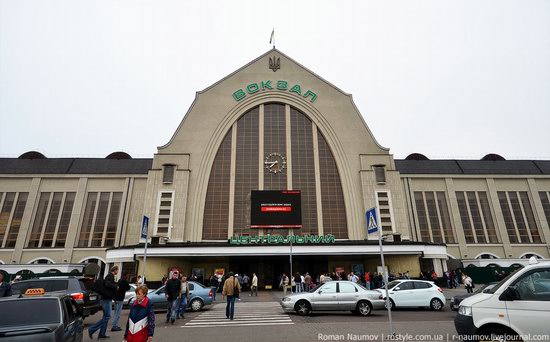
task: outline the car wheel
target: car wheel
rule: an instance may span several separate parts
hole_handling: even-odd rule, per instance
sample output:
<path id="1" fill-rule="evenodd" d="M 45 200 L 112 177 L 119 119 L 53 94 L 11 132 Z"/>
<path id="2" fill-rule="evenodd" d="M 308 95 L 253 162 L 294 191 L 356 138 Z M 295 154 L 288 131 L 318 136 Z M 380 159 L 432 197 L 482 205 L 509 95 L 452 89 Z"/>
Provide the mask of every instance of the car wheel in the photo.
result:
<path id="1" fill-rule="evenodd" d="M 302 316 L 304 316 L 308 315 L 311 311 L 311 306 L 308 301 L 303 300 L 296 303 L 295 309 L 298 314 Z"/>
<path id="2" fill-rule="evenodd" d="M 357 305 L 357 312 L 362 316 L 368 316 L 371 314 L 372 310 L 372 306 L 369 302 L 365 301 L 360 301 Z"/>
<path id="3" fill-rule="evenodd" d="M 480 335 L 484 337 L 486 341 L 496 341 L 500 342 L 513 341 L 518 341 L 517 334 L 511 330 L 504 327 L 494 326 L 482 330 L 482 332 Z"/>
<path id="4" fill-rule="evenodd" d="M 193 311 L 195 312 L 201 310 L 203 306 L 203 302 L 199 299 L 196 298 L 191 301 L 190 306 L 192 310 Z"/>
<path id="5" fill-rule="evenodd" d="M 395 307 L 395 305 L 394 301 L 390 298 L 390 308 L 392 311 Z M 385 301 L 384 308 L 388 309 L 387 308 L 386 302 Z"/>
<path id="6" fill-rule="evenodd" d="M 430 306 L 431 310 L 438 311 L 439 311 L 443 308 L 443 304 L 441 300 L 437 298 L 433 298 L 430 302 Z"/>

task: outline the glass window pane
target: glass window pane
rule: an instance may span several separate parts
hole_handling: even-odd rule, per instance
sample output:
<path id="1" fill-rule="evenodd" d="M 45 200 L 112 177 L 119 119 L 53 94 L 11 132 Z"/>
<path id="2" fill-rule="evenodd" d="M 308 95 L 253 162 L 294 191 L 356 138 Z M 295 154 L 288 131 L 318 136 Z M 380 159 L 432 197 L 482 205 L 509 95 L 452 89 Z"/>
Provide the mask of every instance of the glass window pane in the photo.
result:
<path id="1" fill-rule="evenodd" d="M 528 225 L 529 232 L 531 233 L 532 241 L 534 243 L 540 243 L 542 242 L 534 216 L 533 210 L 530 202 L 529 197 L 527 192 L 520 192 L 521 201 L 525 214 Z M 529 240 L 525 241 L 529 243 Z"/>
<path id="2" fill-rule="evenodd" d="M 28 193 L 19 193 L 19 195 L 16 206 L 7 238 L 6 243 L 6 247 L 9 248 L 15 247 L 21 224 L 22 219 L 26 205 L 27 200 L 28 196 Z"/>
<path id="3" fill-rule="evenodd" d="M 42 231 L 43 224 L 46 216 L 47 207 L 49 202 L 50 194 L 49 192 L 44 192 L 40 194 L 39 203 L 30 237 L 28 242 L 27 247 L 33 248 L 34 247 L 38 247 L 39 241 Z"/>
<path id="4" fill-rule="evenodd" d="M 451 224 L 445 193 L 443 192 L 437 192 L 437 198 L 438 202 L 439 212 L 441 216 L 441 221 L 443 225 L 443 231 L 445 235 L 445 243 L 456 243 L 453 230 Z"/>
<path id="5" fill-rule="evenodd" d="M 434 192 L 425 192 L 426 200 L 426 204 L 428 211 L 428 217 L 430 224 L 433 240 L 433 242 L 438 243 L 442 243 L 443 241 L 441 234 L 440 226 L 436 206 Z"/>
<path id="6" fill-rule="evenodd" d="M 206 197 L 203 221 L 203 227 L 202 238 L 206 240 L 224 240 L 228 238 L 229 202 L 230 174 L 231 166 L 231 157 L 232 129 L 230 129 L 226 135 L 216 154 L 210 175 Z M 163 215 L 167 215 L 164 211 Z"/>
<path id="7" fill-rule="evenodd" d="M 515 226 L 513 220 L 512 213 L 506 196 L 506 192 L 502 191 L 498 192 L 499 201 L 503 215 L 506 227 L 507 232 L 511 243 L 518 243 L 519 239 L 515 230 Z"/>
<path id="8" fill-rule="evenodd" d="M 48 216 L 45 228 L 42 242 L 41 247 L 51 247 L 52 245 L 55 230 L 61 209 L 61 204 L 63 196 L 63 193 L 56 192 L 53 196 L 52 202 Z"/>
<path id="9" fill-rule="evenodd" d="M 70 222 L 76 194 L 75 192 L 68 192 L 66 196 L 62 211 L 60 223 L 59 225 L 57 237 L 55 243 L 55 247 L 64 247 Z"/>
<path id="10" fill-rule="evenodd" d="M 428 224 L 426 211 L 423 199 L 423 193 L 418 191 L 414 193 L 415 201 L 417 213 L 417 216 L 419 224 L 419 228 L 421 236 L 421 242 L 431 242 L 429 232 L 429 228 Z"/>
<path id="11" fill-rule="evenodd" d="M 486 192 L 478 192 L 479 199 L 483 216 L 489 239 L 489 243 L 500 243 L 497 235 L 495 226 L 494 222 L 490 208 L 488 197 Z"/>
<path id="12" fill-rule="evenodd" d="M 468 208 L 464 192 L 457 192 L 456 194 L 459 211 L 466 242 L 469 243 L 475 243 L 475 241 L 470 220 L 470 216 L 468 212 Z"/>
<path id="13" fill-rule="evenodd" d="M 79 239 L 78 247 L 88 247 L 89 239 L 92 225 L 94 216 L 95 209 L 97 204 L 97 192 L 89 193 L 87 199 L 84 217 L 81 228 Z"/>

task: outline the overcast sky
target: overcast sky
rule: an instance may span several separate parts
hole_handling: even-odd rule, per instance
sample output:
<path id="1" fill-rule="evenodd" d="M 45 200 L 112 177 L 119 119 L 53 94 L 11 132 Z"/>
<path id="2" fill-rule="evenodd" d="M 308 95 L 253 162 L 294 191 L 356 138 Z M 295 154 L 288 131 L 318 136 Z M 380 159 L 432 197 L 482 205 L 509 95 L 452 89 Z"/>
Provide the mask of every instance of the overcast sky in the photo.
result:
<path id="1" fill-rule="evenodd" d="M 157 147 L 167 143 L 194 99 L 195 94 L 269 50 L 269 36 L 274 26 L 277 48 L 344 91 L 350 93 L 378 142 L 399 159 L 417 151 L 431 158 L 479 158 L 492 151 L 510 159 L 550 159 L 550 0 L 390 1 L 148 1 L 0 0 L 0 156 L 15 157 L 28 150 L 37 150 L 50 157 L 103 157 L 114 151 L 123 150 L 135 157 L 152 157 Z"/>

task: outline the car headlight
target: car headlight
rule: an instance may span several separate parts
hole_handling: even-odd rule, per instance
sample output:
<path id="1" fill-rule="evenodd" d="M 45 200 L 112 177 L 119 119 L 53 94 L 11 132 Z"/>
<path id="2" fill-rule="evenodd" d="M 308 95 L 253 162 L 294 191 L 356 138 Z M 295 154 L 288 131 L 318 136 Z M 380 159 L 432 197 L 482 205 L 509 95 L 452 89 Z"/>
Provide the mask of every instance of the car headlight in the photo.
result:
<path id="1" fill-rule="evenodd" d="M 285 297 L 281 300 L 286 302 L 288 301 L 291 301 L 291 298 L 289 297 Z"/>
<path id="2" fill-rule="evenodd" d="M 472 308 L 468 306 L 460 306 L 458 312 L 458 314 L 466 316 L 472 316 Z"/>

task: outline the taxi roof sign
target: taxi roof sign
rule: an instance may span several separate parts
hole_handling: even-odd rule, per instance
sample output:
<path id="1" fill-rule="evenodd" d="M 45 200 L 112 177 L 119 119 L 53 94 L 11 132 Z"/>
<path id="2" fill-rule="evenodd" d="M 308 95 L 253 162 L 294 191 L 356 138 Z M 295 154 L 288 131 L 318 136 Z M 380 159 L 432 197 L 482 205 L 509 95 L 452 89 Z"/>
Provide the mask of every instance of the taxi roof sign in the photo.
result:
<path id="1" fill-rule="evenodd" d="M 41 296 L 45 294 L 45 292 L 44 288 L 30 288 L 25 291 L 25 296 Z"/>

